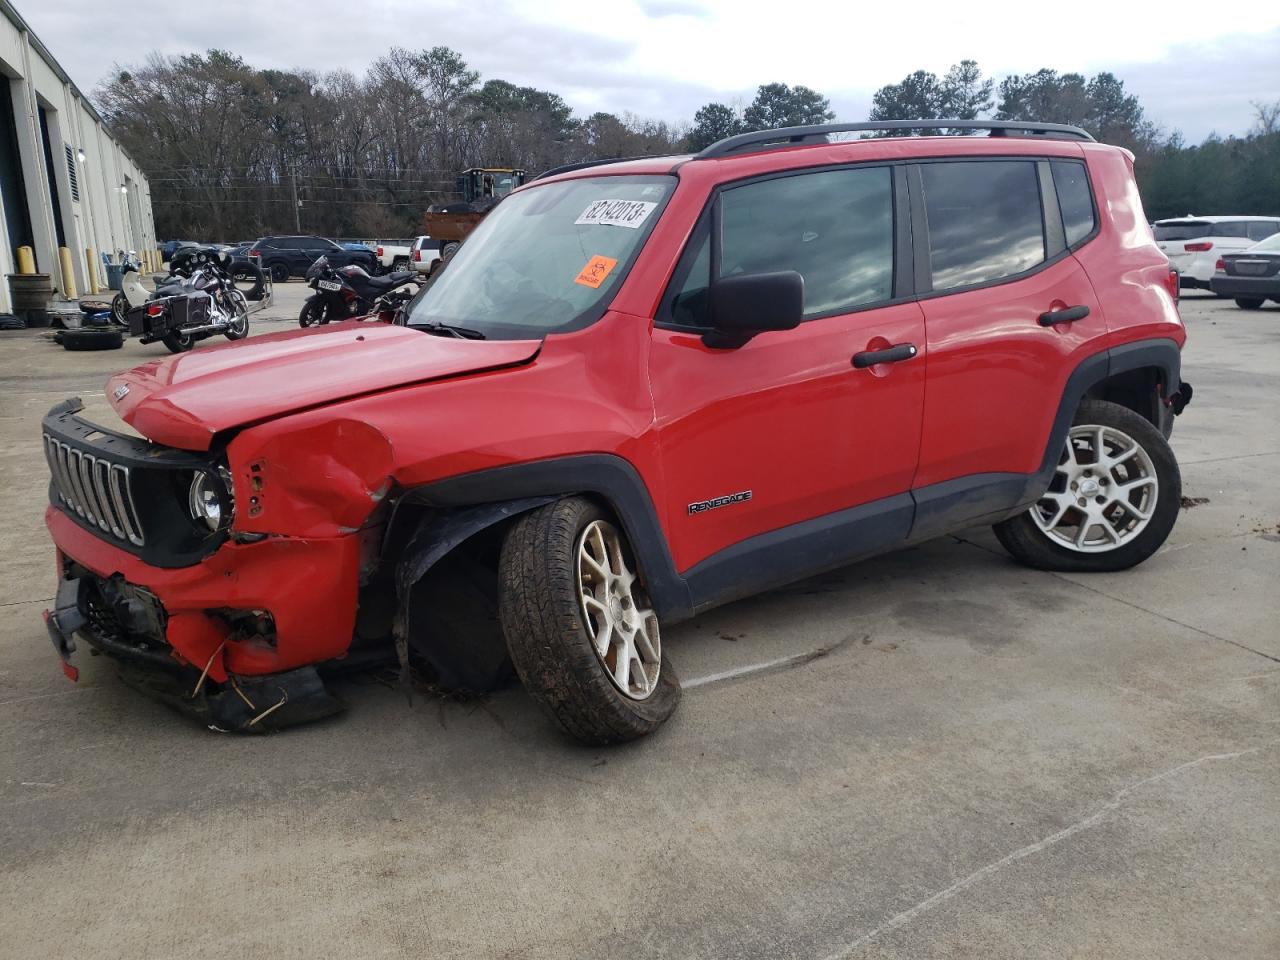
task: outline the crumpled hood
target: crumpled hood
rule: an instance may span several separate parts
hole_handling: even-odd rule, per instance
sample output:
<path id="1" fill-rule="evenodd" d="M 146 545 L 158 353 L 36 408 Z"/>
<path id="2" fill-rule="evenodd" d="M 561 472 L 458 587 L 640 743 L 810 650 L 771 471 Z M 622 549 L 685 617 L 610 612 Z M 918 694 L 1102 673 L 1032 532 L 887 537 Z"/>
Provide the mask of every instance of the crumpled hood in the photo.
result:
<path id="1" fill-rule="evenodd" d="M 394 325 L 348 321 L 313 330 L 299 330 L 269 335 L 155 360 L 112 377 L 107 384 L 107 395 L 119 416 L 145 437 L 161 444 L 189 450 L 205 450 L 220 431 L 327 403 L 404 385 L 526 363 L 538 353 L 541 341 L 475 341 L 436 336 Z"/>

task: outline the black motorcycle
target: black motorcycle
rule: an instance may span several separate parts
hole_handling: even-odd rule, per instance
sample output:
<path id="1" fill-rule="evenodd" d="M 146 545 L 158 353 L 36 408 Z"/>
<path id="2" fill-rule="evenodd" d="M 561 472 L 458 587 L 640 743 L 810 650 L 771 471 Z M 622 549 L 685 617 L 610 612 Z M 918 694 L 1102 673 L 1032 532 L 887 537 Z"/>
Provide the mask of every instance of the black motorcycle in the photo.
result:
<path id="1" fill-rule="evenodd" d="M 236 287 L 230 268 L 230 256 L 216 251 L 173 274 L 159 285 L 146 303 L 130 308 L 127 316 L 130 333 L 145 344 L 160 341 L 174 353 L 187 352 L 200 340 L 220 334 L 233 341 L 242 339 L 249 334 L 249 306 L 245 294 Z"/>
<path id="2" fill-rule="evenodd" d="M 373 277 L 357 264 L 334 268 L 323 255 L 306 271 L 306 283 L 317 292 L 305 301 L 299 316 L 299 324 L 303 328 L 356 317 L 372 316 L 388 322 L 396 322 L 404 303 L 414 296 L 414 292 L 402 289 L 408 283 L 421 283 L 418 271 L 397 271 L 382 277 Z"/>

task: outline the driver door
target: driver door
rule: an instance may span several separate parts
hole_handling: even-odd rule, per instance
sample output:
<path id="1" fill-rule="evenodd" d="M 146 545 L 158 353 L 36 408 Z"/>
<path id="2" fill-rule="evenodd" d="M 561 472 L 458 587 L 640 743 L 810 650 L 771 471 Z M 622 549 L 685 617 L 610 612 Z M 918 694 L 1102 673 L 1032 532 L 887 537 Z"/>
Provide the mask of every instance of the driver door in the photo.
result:
<path id="1" fill-rule="evenodd" d="M 918 304 L 895 301 L 895 253 L 906 224 L 895 226 L 895 175 L 889 167 L 859 167 L 777 176 L 720 191 L 686 251 L 653 330 L 650 370 L 665 483 L 665 512 L 675 566 L 683 573 L 737 545 L 736 560 L 757 549 L 760 564 L 791 562 L 781 542 L 830 535 L 827 551 L 856 553 L 845 539 L 857 535 L 852 520 L 876 514 L 884 521 L 874 535 L 905 539 L 910 522 L 909 488 L 918 457 L 924 390 L 924 322 Z M 707 291 L 713 276 L 796 269 L 805 280 L 804 322 L 794 330 L 762 332 L 735 350 L 705 345 Z M 854 367 L 854 356 L 903 344 L 912 344 L 917 352 L 905 361 Z M 858 515 L 845 512 L 861 505 L 872 505 Z"/>

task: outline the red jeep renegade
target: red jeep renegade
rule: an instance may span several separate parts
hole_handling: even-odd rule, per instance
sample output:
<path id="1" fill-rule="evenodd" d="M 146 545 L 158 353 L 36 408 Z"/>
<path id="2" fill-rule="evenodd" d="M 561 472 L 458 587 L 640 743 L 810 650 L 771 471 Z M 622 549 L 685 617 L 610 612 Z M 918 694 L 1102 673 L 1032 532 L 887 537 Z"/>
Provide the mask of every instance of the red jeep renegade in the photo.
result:
<path id="1" fill-rule="evenodd" d="M 1169 264 L 1151 239 L 1127 151 L 1096 143 L 1080 129 L 1046 124 L 943 121 L 797 128 L 731 137 L 695 155 L 560 168 L 503 200 L 395 325 L 353 322 L 263 337 L 144 364 L 108 381 L 114 409 L 145 441 L 84 422 L 77 399 L 57 405 L 42 423 L 52 479 L 47 523 L 57 547 L 60 580 L 48 630 L 70 676 L 77 640 L 113 657 L 125 679 L 223 729 L 259 731 L 335 711 L 322 671 L 394 647 L 405 676 L 416 657 L 441 685 L 485 689 L 513 669 L 567 732 L 596 744 L 636 738 L 663 723 L 679 701 L 679 682 L 661 647 L 662 628 L 724 602 L 973 524 L 991 524 L 1011 555 L 1039 569 L 1110 572 L 1142 562 L 1165 541 L 1179 512 L 1180 472 L 1166 439 L 1191 390 L 1180 379 L 1181 326 Z M 986 136 L 880 137 L 832 142 L 831 133 L 941 128 L 984 130 Z"/>

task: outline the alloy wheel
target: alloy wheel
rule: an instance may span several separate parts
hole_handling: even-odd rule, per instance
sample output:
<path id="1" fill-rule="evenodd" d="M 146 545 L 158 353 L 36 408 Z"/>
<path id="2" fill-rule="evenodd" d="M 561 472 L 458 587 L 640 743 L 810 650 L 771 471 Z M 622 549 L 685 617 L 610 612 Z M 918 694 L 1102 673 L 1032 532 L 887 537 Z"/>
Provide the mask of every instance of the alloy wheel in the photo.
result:
<path id="1" fill-rule="evenodd" d="M 1115 427 L 1092 424 L 1073 425 L 1050 487 L 1029 513 L 1043 534 L 1069 549 L 1084 553 L 1098 553 L 1113 550 L 1133 540 L 1149 525 L 1159 497 L 1159 484 L 1152 458 L 1136 440 Z"/>
<path id="2" fill-rule="evenodd" d="M 660 631 L 657 617 L 639 583 L 637 575 L 629 566 L 618 530 L 607 521 L 597 520 L 587 526 L 578 539 L 577 552 L 580 604 L 593 649 L 616 689 L 633 700 L 646 700 L 656 688 L 661 665 Z"/>

